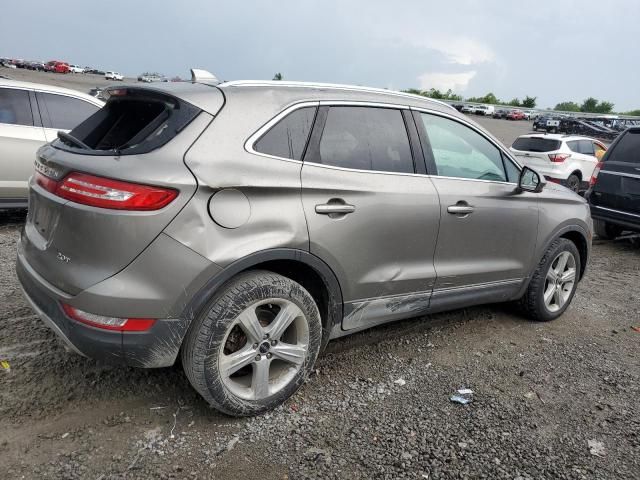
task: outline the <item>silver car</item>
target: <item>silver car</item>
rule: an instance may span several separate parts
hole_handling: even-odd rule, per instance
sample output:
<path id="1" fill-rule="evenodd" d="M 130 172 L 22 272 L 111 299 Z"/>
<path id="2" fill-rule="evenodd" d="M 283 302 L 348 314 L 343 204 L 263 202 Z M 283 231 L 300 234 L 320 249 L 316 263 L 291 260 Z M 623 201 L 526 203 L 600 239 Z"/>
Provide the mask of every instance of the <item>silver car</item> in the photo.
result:
<path id="1" fill-rule="evenodd" d="M 253 415 L 280 405 L 302 385 L 327 341 L 384 323 L 477 304 L 516 301 L 532 320 L 554 320 L 568 308 L 587 265 L 592 233 L 589 209 L 583 198 L 558 185 L 548 184 L 533 170 L 520 166 L 496 138 L 444 103 L 417 96 L 369 88 L 303 83 L 238 81 L 219 84 L 196 77 L 193 82 L 112 87 L 105 107 L 67 134 L 40 149 L 30 187 L 30 210 L 18 248 L 17 273 L 33 309 L 75 351 L 86 356 L 137 367 L 167 367 L 180 358 L 192 386 L 213 406 L 231 415 Z"/>
<path id="2" fill-rule="evenodd" d="M 33 171 L 33 163 L 37 149 L 44 144 L 55 139 L 59 130 L 68 131 L 83 121 L 103 106 L 104 102 L 83 93 L 59 87 L 4 79 L 0 80 L 0 209 L 15 208 L 26 208 L 28 195 L 28 180 Z"/>

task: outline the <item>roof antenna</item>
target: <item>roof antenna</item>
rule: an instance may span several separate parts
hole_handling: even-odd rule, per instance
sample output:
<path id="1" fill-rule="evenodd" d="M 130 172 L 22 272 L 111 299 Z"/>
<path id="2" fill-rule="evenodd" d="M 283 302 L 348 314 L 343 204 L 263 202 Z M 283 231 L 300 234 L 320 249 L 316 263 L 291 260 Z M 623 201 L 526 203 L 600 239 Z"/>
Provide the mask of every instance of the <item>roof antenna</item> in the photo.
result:
<path id="1" fill-rule="evenodd" d="M 192 82 L 206 83 L 213 84 L 219 84 L 220 82 L 215 75 L 206 70 L 201 69 L 197 69 L 191 68 L 191 78 Z"/>

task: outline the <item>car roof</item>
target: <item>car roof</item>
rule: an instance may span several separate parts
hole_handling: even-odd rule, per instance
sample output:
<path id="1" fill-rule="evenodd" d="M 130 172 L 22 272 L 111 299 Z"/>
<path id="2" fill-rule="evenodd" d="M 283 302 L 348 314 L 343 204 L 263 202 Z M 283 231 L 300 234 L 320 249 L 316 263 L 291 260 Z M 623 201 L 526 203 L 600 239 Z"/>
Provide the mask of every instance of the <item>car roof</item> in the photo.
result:
<path id="1" fill-rule="evenodd" d="M 14 88 L 35 90 L 44 92 L 62 94 L 84 99 L 96 105 L 100 106 L 104 105 L 104 102 L 85 93 L 76 90 L 55 86 L 44 84 L 14 80 L 0 79 L 0 87 L 9 87 Z"/>
<path id="2" fill-rule="evenodd" d="M 518 138 L 545 138 L 555 140 L 567 141 L 580 140 L 587 140 L 596 141 L 599 143 L 603 143 L 596 139 L 591 137 L 578 135 L 560 134 L 549 134 L 533 133 L 531 134 L 520 135 Z"/>

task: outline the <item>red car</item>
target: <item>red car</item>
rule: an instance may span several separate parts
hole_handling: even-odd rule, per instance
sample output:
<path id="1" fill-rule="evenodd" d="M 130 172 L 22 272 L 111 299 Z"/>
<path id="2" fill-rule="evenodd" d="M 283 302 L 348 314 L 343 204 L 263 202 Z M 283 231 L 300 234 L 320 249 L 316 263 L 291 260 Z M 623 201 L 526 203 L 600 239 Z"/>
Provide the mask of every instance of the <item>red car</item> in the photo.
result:
<path id="1" fill-rule="evenodd" d="M 49 61 L 45 66 L 45 70 L 50 72 L 61 73 L 65 73 L 65 74 L 69 72 L 69 64 L 65 62 L 59 61 Z"/>
<path id="2" fill-rule="evenodd" d="M 523 120 L 526 118 L 524 112 L 520 110 L 513 110 L 506 115 L 506 119 L 511 120 Z"/>

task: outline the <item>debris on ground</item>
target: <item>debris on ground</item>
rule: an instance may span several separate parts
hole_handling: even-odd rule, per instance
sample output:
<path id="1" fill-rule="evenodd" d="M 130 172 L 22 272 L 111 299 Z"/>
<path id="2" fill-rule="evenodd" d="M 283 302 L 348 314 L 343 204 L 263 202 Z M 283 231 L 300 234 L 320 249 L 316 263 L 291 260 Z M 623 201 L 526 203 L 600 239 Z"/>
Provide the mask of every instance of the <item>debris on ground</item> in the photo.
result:
<path id="1" fill-rule="evenodd" d="M 406 381 L 404 379 L 400 378 L 396 380 L 395 379 L 394 384 L 401 386 L 402 386 L 406 385 Z"/>
<path id="2" fill-rule="evenodd" d="M 605 455 L 605 450 L 603 442 L 598 441 L 594 439 L 590 440 L 587 441 L 589 449 L 591 455 L 600 457 L 604 457 Z"/>
<path id="3" fill-rule="evenodd" d="M 633 330 L 638 333 L 640 333 L 640 326 L 631 326 L 632 330 Z"/>
<path id="4" fill-rule="evenodd" d="M 466 405 L 473 402 L 473 390 L 466 388 L 462 388 L 457 390 L 456 394 L 455 394 L 450 397 L 450 401 L 456 403 L 463 404 L 461 405 Z"/>
<path id="5" fill-rule="evenodd" d="M 4 371 L 8 373 L 10 373 L 11 369 L 9 361 L 3 360 L 1 361 L 0 362 L 0 368 Z"/>

